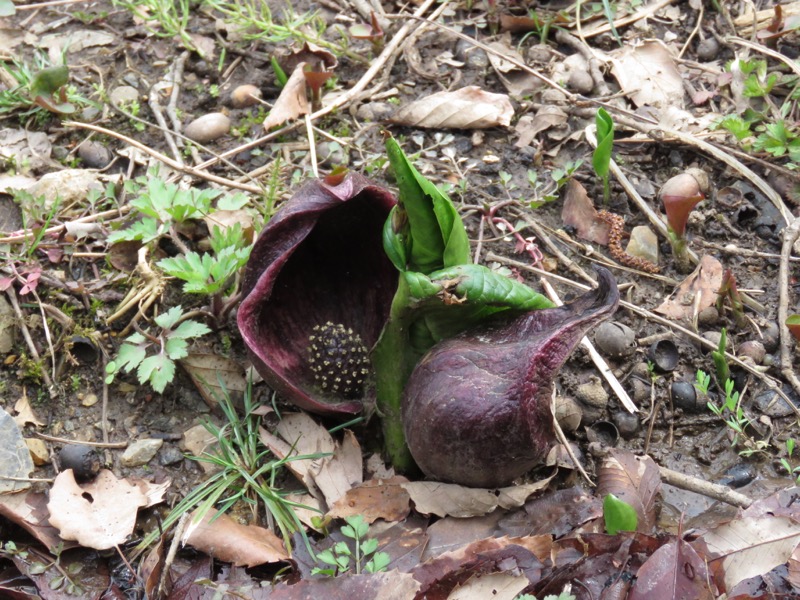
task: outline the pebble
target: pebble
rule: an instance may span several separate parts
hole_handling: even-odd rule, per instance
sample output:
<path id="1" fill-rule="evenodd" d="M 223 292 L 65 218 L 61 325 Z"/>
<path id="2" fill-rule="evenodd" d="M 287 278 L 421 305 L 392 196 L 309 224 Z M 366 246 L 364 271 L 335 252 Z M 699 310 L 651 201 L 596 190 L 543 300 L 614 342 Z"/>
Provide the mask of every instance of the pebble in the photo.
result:
<path id="1" fill-rule="evenodd" d="M 626 411 L 616 411 L 613 415 L 612 419 L 620 434 L 624 439 L 628 440 L 633 438 L 638 434 L 640 426 L 639 418 L 636 414 L 632 414 Z"/>
<path id="2" fill-rule="evenodd" d="M 50 462 L 50 456 L 48 448 L 44 441 L 38 438 L 26 438 L 25 441 L 31 456 L 34 465 L 41 466 Z"/>
<path id="3" fill-rule="evenodd" d="M 488 56 L 485 51 L 464 40 L 459 40 L 456 45 L 454 55 L 457 61 L 463 61 L 467 67 L 480 70 L 489 66 L 489 61 Z"/>
<path id="4" fill-rule="evenodd" d="M 331 141 L 318 143 L 316 148 L 318 164 L 321 166 L 330 168 L 338 166 L 346 166 L 349 161 L 349 155 L 338 142 Z"/>
<path id="5" fill-rule="evenodd" d="M 568 78 L 567 83 L 568 88 L 580 94 L 589 94 L 594 88 L 594 81 L 590 73 L 584 70 L 576 69 L 571 71 Z"/>
<path id="6" fill-rule="evenodd" d="M 159 439 L 148 438 L 136 441 L 130 444 L 121 457 L 121 464 L 126 467 L 135 467 L 147 464 L 156 454 L 163 444 L 163 440 Z"/>
<path id="7" fill-rule="evenodd" d="M 794 414 L 793 408 L 780 396 L 774 391 L 768 389 L 755 396 L 754 403 L 757 409 L 764 414 L 770 417 L 776 418 L 785 417 Z M 796 405 L 798 404 L 797 397 L 791 392 L 786 394 Z"/>
<path id="8" fill-rule="evenodd" d="M 227 134 L 231 127 L 231 119 L 222 113 L 216 112 L 204 115 L 194 120 L 187 125 L 184 130 L 184 135 L 193 140 L 200 143 L 206 143 L 217 139 Z"/>
<path id="9" fill-rule="evenodd" d="M 581 422 L 583 412 L 579 404 L 569 397 L 565 396 L 556 396 L 555 416 L 559 424 L 563 430 L 571 432 L 577 430 Z"/>
<path id="10" fill-rule="evenodd" d="M 632 228 L 630 239 L 626 249 L 627 254 L 637 257 L 642 258 L 652 263 L 657 265 L 659 261 L 658 243 L 658 239 L 655 233 L 647 226 L 642 225 Z"/>
<path id="11" fill-rule="evenodd" d="M 709 37 L 702 40 L 697 44 L 696 53 L 698 59 L 705 61 L 711 61 L 715 59 L 719 52 L 719 44 L 714 37 Z"/>
<path id="12" fill-rule="evenodd" d="M 99 142 L 93 140 L 89 140 L 81 144 L 78 150 L 78 155 L 81 159 L 87 168 L 101 169 L 105 167 L 112 161 L 113 157 L 112 153 L 106 146 Z"/>
<path id="13" fill-rule="evenodd" d="M 762 342 L 766 351 L 771 353 L 776 351 L 778 349 L 780 341 L 780 331 L 777 322 L 771 321 L 762 329 Z"/>
<path id="14" fill-rule="evenodd" d="M 696 389 L 692 383 L 685 381 L 674 381 L 671 386 L 671 394 L 674 407 L 680 408 L 689 413 L 703 413 L 706 409 L 706 403 L 705 398 L 699 398 Z"/>
<path id="15" fill-rule="evenodd" d="M 590 381 L 582 384 L 576 388 L 576 397 L 582 402 L 596 408 L 603 408 L 608 404 L 609 394 L 605 389 L 601 381 L 598 377 L 593 376 Z"/>
<path id="16" fill-rule="evenodd" d="M 763 344 L 756 340 L 751 340 L 745 342 L 740 345 L 737 351 L 737 355 L 744 358 L 744 357 L 749 358 L 757 365 L 762 364 L 766 355 L 766 350 Z"/>
<path id="17" fill-rule="evenodd" d="M 185 458 L 182 452 L 172 444 L 164 445 L 158 455 L 158 461 L 160 465 L 165 466 L 176 464 L 180 462 Z"/>
<path id="18" fill-rule="evenodd" d="M 715 306 L 709 306 L 702 310 L 698 314 L 698 325 L 705 326 L 713 326 L 717 324 L 719 320 L 719 313 Z"/>
<path id="19" fill-rule="evenodd" d="M 109 98 L 113 105 L 124 105 L 139 101 L 139 93 L 137 89 L 131 86 L 120 86 L 109 92 Z"/>
<path id="20" fill-rule="evenodd" d="M 85 407 L 90 407 L 96 405 L 99 399 L 97 395 L 93 393 L 89 393 L 81 399 L 81 405 Z"/>
<path id="21" fill-rule="evenodd" d="M 356 112 L 356 117 L 361 120 L 367 122 L 381 122 L 390 118 L 395 111 L 393 106 L 385 102 L 369 102 L 359 106 Z"/>
<path id="22" fill-rule="evenodd" d="M 231 105 L 235 108 L 246 108 L 258 104 L 262 96 L 261 91 L 257 86 L 250 84 L 245 84 L 237 87 L 233 90 L 230 97 Z"/>
<path id="23" fill-rule="evenodd" d="M 732 488 L 739 488 L 751 483 L 756 477 L 757 473 L 754 465 L 749 463 L 739 462 L 726 469 L 719 481 L 720 484 L 728 486 Z"/>

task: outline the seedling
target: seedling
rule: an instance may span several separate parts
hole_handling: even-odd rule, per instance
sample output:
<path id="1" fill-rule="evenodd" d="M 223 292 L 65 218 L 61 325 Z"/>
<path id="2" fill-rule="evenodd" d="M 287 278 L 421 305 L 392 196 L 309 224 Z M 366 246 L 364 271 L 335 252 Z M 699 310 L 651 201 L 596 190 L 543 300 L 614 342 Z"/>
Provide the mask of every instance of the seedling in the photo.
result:
<path id="1" fill-rule="evenodd" d="M 744 309 L 742 300 L 738 290 L 735 277 L 729 268 L 724 272 L 722 284 L 718 292 L 716 307 L 719 313 L 722 314 L 723 304 L 726 299 L 729 301 L 734 317 L 734 319 L 738 327 L 742 327 L 746 322 L 744 314 Z"/>
<path id="2" fill-rule="evenodd" d="M 371 43 L 374 54 L 380 53 L 384 47 L 385 34 L 379 23 L 374 10 L 371 14 L 371 25 L 360 23 L 354 25 L 349 28 L 349 33 L 353 38 L 367 40 Z"/>
<path id="3" fill-rule="evenodd" d="M 379 541 L 375 538 L 367 538 L 369 527 L 360 514 L 344 518 L 347 524 L 341 528 L 341 534 L 353 542 L 343 541 L 337 542 L 333 547 L 318 553 L 316 557 L 318 562 L 323 563 L 328 567 L 316 567 L 312 570 L 312 574 L 320 574 L 334 577 L 342 573 L 352 570 L 357 574 L 385 571 L 391 561 L 391 557 L 385 552 L 376 552 Z"/>
<path id="4" fill-rule="evenodd" d="M 707 176 L 701 171 L 694 169 L 680 174 L 668 180 L 661 188 L 659 195 L 666 213 L 668 225 L 668 238 L 671 245 L 678 269 L 683 272 L 691 270 L 691 263 L 689 259 L 685 237 L 685 232 L 689 215 L 696 205 L 705 199 L 704 191 L 707 187 Z"/>
<path id="5" fill-rule="evenodd" d="M 614 124 L 612 118 L 604 108 L 598 108 L 596 115 L 597 146 L 593 154 L 592 162 L 595 172 L 603 181 L 603 204 L 607 207 L 610 197 L 609 173 L 614 137 Z"/>
<path id="6" fill-rule="evenodd" d="M 312 65 L 306 65 L 303 70 L 307 85 L 311 93 L 311 103 L 312 111 L 316 112 L 322 108 L 321 91 L 326 81 L 332 77 L 333 73 L 325 70 L 322 66 L 318 72 Z"/>
<path id="7" fill-rule="evenodd" d="M 751 421 L 745 414 L 741 404 L 740 392 L 734 390 L 734 380 L 728 379 L 725 383 L 725 401 L 721 406 L 717 406 L 713 401 L 708 401 L 707 405 L 710 410 L 724 421 L 726 425 L 734 434 L 732 445 L 737 446 L 740 441 L 745 448 L 739 451 L 740 456 L 749 456 L 764 451 L 769 446 L 765 440 L 756 440 L 747 432 L 747 428 L 751 426 Z"/>
<path id="8" fill-rule="evenodd" d="M 730 370 L 725 355 L 725 351 L 727 344 L 727 332 L 725 328 L 722 328 L 719 341 L 718 348 L 711 353 L 715 366 L 718 384 L 721 385 L 724 381 L 726 386 L 729 380 Z"/>
<path id="9" fill-rule="evenodd" d="M 696 373 L 696 381 L 694 385 L 698 392 L 707 397 L 709 391 L 711 376 L 702 370 L 698 369 Z"/>
<path id="10" fill-rule="evenodd" d="M 796 445 L 796 441 L 792 438 L 786 439 L 785 445 L 788 457 L 780 459 L 780 464 L 795 481 L 796 484 L 800 484 L 800 465 L 794 466 L 791 461 Z"/>
<path id="11" fill-rule="evenodd" d="M 119 371 L 131 372 L 135 369 L 139 383 L 148 383 L 157 393 L 162 393 L 168 384 L 173 381 L 175 374 L 175 361 L 188 356 L 188 340 L 202 336 L 212 331 L 206 325 L 192 320 L 180 321 L 183 314 L 181 306 L 176 306 L 155 318 L 155 323 L 160 329 L 157 335 L 140 330 L 128 337 L 121 346 L 116 360 L 109 362 L 106 367 L 106 384 L 112 383 Z"/>

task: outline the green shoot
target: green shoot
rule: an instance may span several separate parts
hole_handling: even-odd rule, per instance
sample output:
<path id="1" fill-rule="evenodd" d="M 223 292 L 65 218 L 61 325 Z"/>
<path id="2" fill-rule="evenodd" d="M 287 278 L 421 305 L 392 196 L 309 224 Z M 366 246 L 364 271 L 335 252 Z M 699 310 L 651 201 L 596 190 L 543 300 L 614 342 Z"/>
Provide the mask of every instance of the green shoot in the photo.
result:
<path id="1" fill-rule="evenodd" d="M 609 173 L 614 137 L 614 126 L 612 118 L 604 108 L 598 108 L 596 115 L 597 146 L 593 154 L 592 162 L 595 172 L 603 181 L 603 200 L 604 206 L 608 204 L 610 197 Z"/>
<path id="2" fill-rule="evenodd" d="M 787 458 L 780 458 L 780 464 L 794 480 L 796 484 L 800 484 L 800 465 L 794 466 L 791 461 L 796 445 L 796 441 L 792 438 L 786 439 L 785 445 L 787 454 Z"/>
<path id="3" fill-rule="evenodd" d="M 694 385 L 697 390 L 703 395 L 707 396 L 708 394 L 711 378 L 710 374 L 707 373 L 702 370 L 698 369 L 696 373 L 696 381 Z"/>
<path id="4" fill-rule="evenodd" d="M 722 328 L 718 348 L 711 353 L 715 366 L 718 384 L 723 385 L 723 381 L 726 385 L 730 375 L 730 370 L 725 355 L 725 351 L 727 344 L 727 332 L 725 328 Z"/>
<path id="5" fill-rule="evenodd" d="M 369 527 L 360 514 L 345 518 L 346 524 L 341 529 L 341 534 L 353 542 L 349 544 L 346 540 L 338 542 L 332 547 L 317 554 L 317 561 L 327 566 L 314 568 L 311 574 L 321 574 L 333 577 L 340 574 L 351 570 L 351 561 L 353 569 L 356 574 L 385 571 L 391 560 L 390 556 L 384 552 L 377 552 L 378 540 L 374 538 L 367 538 Z"/>

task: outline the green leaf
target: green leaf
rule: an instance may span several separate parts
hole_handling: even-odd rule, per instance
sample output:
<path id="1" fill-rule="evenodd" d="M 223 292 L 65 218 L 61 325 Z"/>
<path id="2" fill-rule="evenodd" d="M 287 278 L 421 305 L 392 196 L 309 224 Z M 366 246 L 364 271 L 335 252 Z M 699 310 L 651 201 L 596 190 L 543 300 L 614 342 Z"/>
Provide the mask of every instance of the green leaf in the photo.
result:
<path id="1" fill-rule="evenodd" d="M 136 345 L 128 343 L 124 343 L 120 347 L 116 362 L 119 366 L 119 369 L 123 369 L 127 372 L 130 372 L 139 366 L 141 362 L 145 359 L 146 353 L 146 345 Z"/>
<path id="2" fill-rule="evenodd" d="M 391 562 L 391 556 L 385 552 L 377 552 L 365 566 L 366 573 L 377 573 L 386 570 Z"/>
<path id="3" fill-rule="evenodd" d="M 597 139 L 598 143 L 593 155 L 592 161 L 593 167 L 598 176 L 605 178 L 609 173 L 614 137 L 614 125 L 611 117 L 606 110 L 602 108 L 598 108 L 596 115 L 596 119 Z"/>
<path id="4" fill-rule="evenodd" d="M 43 69 L 37 72 L 33 77 L 30 84 L 30 92 L 32 97 L 41 96 L 51 96 L 69 82 L 69 69 L 65 66 L 56 66 Z"/>
<path id="5" fill-rule="evenodd" d="M 186 357 L 188 354 L 188 343 L 185 339 L 179 338 L 171 337 L 164 343 L 164 351 L 169 358 L 173 360 L 177 360 Z"/>
<path id="6" fill-rule="evenodd" d="M 142 362 L 137 371 L 137 376 L 140 383 L 144 383 L 148 380 L 154 390 L 159 393 L 163 392 L 167 384 L 171 382 L 174 378 L 175 372 L 175 363 L 163 354 L 158 354 L 147 358 Z"/>
<path id="7" fill-rule="evenodd" d="M 175 306 L 166 312 L 161 314 L 155 318 L 155 322 L 163 329 L 171 329 L 183 314 L 182 307 L 180 306 Z"/>
<path id="8" fill-rule="evenodd" d="M 635 509 L 629 504 L 621 500 L 611 493 L 605 496 L 603 503 L 603 510 L 606 532 L 611 535 L 615 535 L 621 531 L 636 531 L 638 519 Z"/>
<path id="9" fill-rule="evenodd" d="M 369 538 L 362 543 L 361 548 L 363 555 L 367 555 L 371 554 L 376 551 L 378 546 L 378 542 L 377 538 Z"/>
<path id="10" fill-rule="evenodd" d="M 12 0 L 0 0 L 0 17 L 12 16 L 16 13 L 16 9 L 14 4 Z"/>
<path id="11" fill-rule="evenodd" d="M 392 223 L 400 228 L 395 231 L 402 236 L 406 247 L 407 269 L 427 273 L 444 267 L 471 263 L 469 241 L 461 219 L 451 200 L 431 182 L 419 173 L 409 161 L 396 141 L 391 137 L 386 140 L 387 153 L 399 187 L 398 206 Z"/>
<path id="12" fill-rule="evenodd" d="M 169 335 L 170 339 L 176 338 L 180 338 L 184 339 L 200 337 L 211 332 L 211 329 L 206 325 L 193 320 L 188 320 L 183 322 L 174 330 Z"/>

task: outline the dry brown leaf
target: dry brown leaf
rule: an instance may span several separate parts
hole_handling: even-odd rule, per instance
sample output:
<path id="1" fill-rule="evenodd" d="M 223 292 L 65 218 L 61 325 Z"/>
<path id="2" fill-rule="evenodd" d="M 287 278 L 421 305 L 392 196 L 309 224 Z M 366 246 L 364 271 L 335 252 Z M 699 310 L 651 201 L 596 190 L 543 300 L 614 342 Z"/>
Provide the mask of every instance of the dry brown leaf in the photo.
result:
<path id="1" fill-rule="evenodd" d="M 409 514 L 410 508 L 410 498 L 408 492 L 400 485 L 409 481 L 405 477 L 397 476 L 390 479 L 374 479 L 363 483 L 351 489 L 331 507 L 327 515 L 338 519 L 361 514 L 366 522 L 371 523 L 378 519 L 383 519 L 387 521 L 398 521 L 405 518 Z"/>
<path id="2" fill-rule="evenodd" d="M 525 59 L 515 48 L 510 34 L 505 34 L 500 39 L 489 44 L 490 48 L 496 52 L 487 52 L 490 63 L 509 94 L 516 98 L 520 98 L 526 95 L 530 95 L 544 85 L 539 78 L 528 72 L 521 69 L 515 64 L 503 57 L 509 57 L 525 65 Z"/>
<path id="3" fill-rule="evenodd" d="M 468 86 L 458 90 L 439 92 L 420 99 L 402 108 L 392 117 L 391 122 L 402 125 L 441 129 L 481 129 L 499 126 L 508 126 L 514 114 L 513 108 L 507 95 L 486 92 L 475 86 Z"/>
<path id="4" fill-rule="evenodd" d="M 117 479 L 110 470 L 101 470 L 96 479 L 91 483 L 79 485 L 75 482 L 73 471 L 69 469 L 58 474 L 50 492 L 50 499 L 47 506 L 50 513 L 50 524 L 59 529 L 62 539 L 76 541 L 82 546 L 102 550 L 124 543 L 133 530 L 138 509 L 147 505 L 148 499 L 138 485 L 132 484 L 124 479 Z"/>
<path id="5" fill-rule="evenodd" d="M 305 62 L 298 63 L 274 104 L 272 109 L 264 121 L 264 129 L 267 131 L 308 113 L 310 108 L 306 93 L 306 79 L 303 70 Z"/>
<path id="6" fill-rule="evenodd" d="M 22 395 L 15 404 L 14 409 L 17 414 L 14 418 L 14 420 L 20 428 L 22 428 L 29 423 L 39 427 L 44 427 L 46 424 L 38 420 L 31 407 L 27 395 L 27 391 L 25 387 L 23 387 Z"/>
<path id="7" fill-rule="evenodd" d="M 243 237 L 248 243 L 252 243 L 254 238 L 254 232 L 253 217 L 251 213 L 245 210 L 240 209 L 238 210 L 218 210 L 206 216 L 204 220 L 209 231 L 213 231 L 214 226 L 218 227 L 224 232 L 238 224 L 242 227 Z"/>
<path id="8" fill-rule="evenodd" d="M 627 600 L 648 600 L 684 598 L 696 600 L 711 600 L 717 596 L 709 588 L 710 575 L 704 561 L 690 545 L 679 538 L 670 541 L 659 548 L 649 557 L 639 569 Z"/>
<path id="9" fill-rule="evenodd" d="M 765 574 L 774 568 L 789 561 L 800 541 L 800 524 L 790 518 L 770 516 L 756 518 L 742 518 L 731 521 L 706 533 L 698 542 L 703 543 L 710 553 L 710 565 L 712 570 L 721 564 L 724 575 L 724 584 L 729 591 L 740 582 L 751 577 Z"/>
<path id="10" fill-rule="evenodd" d="M 506 572 L 498 573 L 474 573 L 467 581 L 453 589 L 447 600 L 484 600 L 488 598 L 495 600 L 513 600 L 524 589 L 529 586 L 530 582 L 527 577 Z"/>
<path id="11" fill-rule="evenodd" d="M 241 525 L 225 514 L 218 515 L 217 511 L 211 507 L 199 522 L 195 524 L 196 512 L 192 514 L 192 523 L 183 536 L 182 542 L 219 560 L 232 563 L 237 566 L 251 567 L 262 564 L 288 560 L 289 556 L 281 539 L 268 529 L 252 525 Z"/>
<path id="12" fill-rule="evenodd" d="M 636 46 L 627 45 L 609 55 L 612 63 L 612 71 L 622 90 L 638 106 L 646 105 L 655 107 L 684 106 L 684 90 L 683 79 L 676 66 L 672 55 L 662 42 L 655 40 Z"/>
<path id="13" fill-rule="evenodd" d="M 552 475 L 544 480 L 529 484 L 508 487 L 495 490 L 464 487 L 460 485 L 425 481 L 412 482 L 401 484 L 408 493 L 417 511 L 423 514 L 434 514 L 438 516 L 470 517 L 484 515 L 499 507 L 508 509 L 519 507 L 534 493 L 546 488 L 553 476 Z"/>
<path id="14" fill-rule="evenodd" d="M 515 142 L 515 146 L 519 148 L 525 147 L 531 144 L 537 134 L 552 127 L 559 127 L 566 124 L 568 115 L 560 107 L 549 105 L 545 105 L 540 108 L 534 116 L 526 115 L 520 118 L 515 127 L 515 131 L 519 135 L 519 139 Z"/>
<path id="15" fill-rule="evenodd" d="M 722 283 L 723 268 L 721 263 L 712 256 L 704 255 L 698 266 L 676 289 L 671 296 L 653 311 L 675 320 L 682 320 L 691 321 L 697 313 L 715 304 L 718 297 L 717 293 Z"/>
<path id="16" fill-rule="evenodd" d="M 606 246 L 608 243 L 609 225 L 597 217 L 597 212 L 583 185 L 572 177 L 567 184 L 561 216 L 564 225 L 574 227 L 579 238 Z"/>
<path id="17" fill-rule="evenodd" d="M 48 522 L 47 497 L 44 493 L 28 491 L 19 493 L 0 495 L 0 514 L 13 523 L 29 532 L 32 536 L 52 551 L 62 544 L 65 550 L 78 545 L 72 542 L 65 542 L 58 534 L 58 530 Z"/>
<path id="18" fill-rule="evenodd" d="M 315 483 L 311 472 L 312 464 L 310 460 L 291 460 L 286 462 L 286 466 L 305 487 L 314 498 L 320 503 L 322 499 L 322 495 Z M 261 442 L 279 459 L 283 459 L 291 455 L 299 455 L 298 450 L 288 443 L 264 429 L 260 426 L 259 431 Z"/>
<path id="19" fill-rule="evenodd" d="M 323 494 L 327 505 L 332 506 L 350 490 L 355 486 L 361 484 L 363 480 L 363 466 L 360 446 L 354 434 L 350 431 L 345 431 L 344 438 L 341 443 L 336 442 L 333 457 L 325 458 L 320 461 L 318 471 L 313 475 L 315 483 Z"/>
<path id="20" fill-rule="evenodd" d="M 193 353 L 178 361 L 190 377 L 206 403 L 210 408 L 215 408 L 220 398 L 224 397 L 225 393 L 229 395 L 235 407 L 241 408 L 243 394 L 247 387 L 247 382 L 240 363 L 220 355 L 199 353 Z"/>
<path id="21" fill-rule="evenodd" d="M 602 498 L 611 493 L 633 507 L 638 515 L 637 531 L 644 533 L 650 533 L 655 529 L 656 521 L 656 499 L 661 487 L 660 473 L 658 466 L 649 456 L 637 456 L 626 450 L 612 449 L 599 470 L 597 490 L 597 495 Z"/>

